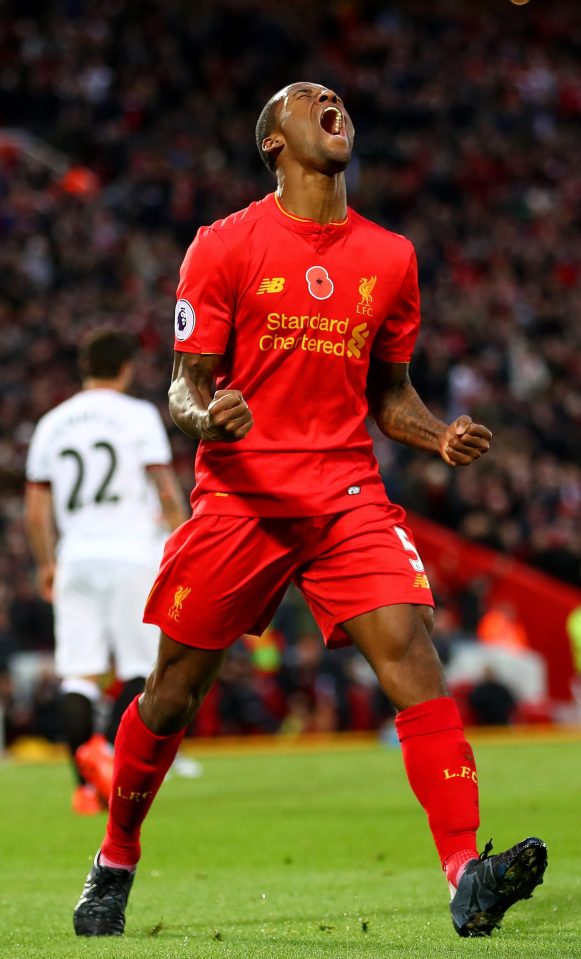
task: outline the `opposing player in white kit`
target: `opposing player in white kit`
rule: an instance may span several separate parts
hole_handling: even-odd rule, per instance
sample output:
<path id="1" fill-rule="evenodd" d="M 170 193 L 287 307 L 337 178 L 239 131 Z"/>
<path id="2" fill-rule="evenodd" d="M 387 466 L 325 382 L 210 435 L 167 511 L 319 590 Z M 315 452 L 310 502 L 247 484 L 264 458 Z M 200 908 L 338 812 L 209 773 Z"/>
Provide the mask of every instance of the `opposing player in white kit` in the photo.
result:
<path id="1" fill-rule="evenodd" d="M 83 390 L 42 417 L 34 433 L 28 455 L 25 512 L 27 532 L 37 566 L 40 594 L 55 607 L 56 672 L 61 678 L 63 732 L 73 758 L 78 785 L 73 795 L 73 809 L 87 815 L 100 809 L 108 791 L 107 774 L 98 754 L 107 748 L 103 737 L 94 735 L 94 712 L 101 695 L 99 681 L 113 669 L 125 686 L 114 708 L 106 738 L 112 743 L 123 710 L 140 691 L 157 655 L 158 629 L 142 623 L 143 607 L 158 567 L 165 537 L 186 519 L 184 500 L 172 467 L 170 446 L 159 412 L 151 403 L 125 395 L 133 377 L 136 342 L 126 333 L 102 329 L 89 336 L 80 353 Z"/>

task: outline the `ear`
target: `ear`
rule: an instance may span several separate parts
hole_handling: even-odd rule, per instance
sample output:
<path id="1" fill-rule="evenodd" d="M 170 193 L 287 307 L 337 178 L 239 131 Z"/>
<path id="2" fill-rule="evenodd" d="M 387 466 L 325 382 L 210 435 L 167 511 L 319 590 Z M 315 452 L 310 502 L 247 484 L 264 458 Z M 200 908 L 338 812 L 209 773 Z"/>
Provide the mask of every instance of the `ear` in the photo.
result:
<path id="1" fill-rule="evenodd" d="M 262 142 L 262 152 L 276 156 L 280 153 L 284 146 L 284 139 L 280 133 L 276 133 L 264 138 Z"/>

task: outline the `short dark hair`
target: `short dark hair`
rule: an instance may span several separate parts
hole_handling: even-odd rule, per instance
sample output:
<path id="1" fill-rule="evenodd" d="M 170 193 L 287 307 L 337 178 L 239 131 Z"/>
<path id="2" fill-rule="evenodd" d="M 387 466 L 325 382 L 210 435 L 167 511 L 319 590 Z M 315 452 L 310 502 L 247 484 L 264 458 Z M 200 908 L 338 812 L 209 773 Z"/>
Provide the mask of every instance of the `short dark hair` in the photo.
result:
<path id="1" fill-rule="evenodd" d="M 271 134 L 275 127 L 277 115 L 277 107 L 280 96 L 280 91 L 268 100 L 261 112 L 258 119 L 255 132 L 257 149 L 262 160 L 269 171 L 274 174 L 276 171 L 276 151 L 266 152 L 262 146 L 263 140 Z"/>
<path id="2" fill-rule="evenodd" d="M 82 376 L 100 379 L 110 379 L 116 377 L 120 372 L 123 365 L 133 359 L 138 349 L 138 341 L 134 335 L 126 332 L 110 328 L 99 328 L 89 333 L 82 343 L 79 353 L 79 366 Z"/>

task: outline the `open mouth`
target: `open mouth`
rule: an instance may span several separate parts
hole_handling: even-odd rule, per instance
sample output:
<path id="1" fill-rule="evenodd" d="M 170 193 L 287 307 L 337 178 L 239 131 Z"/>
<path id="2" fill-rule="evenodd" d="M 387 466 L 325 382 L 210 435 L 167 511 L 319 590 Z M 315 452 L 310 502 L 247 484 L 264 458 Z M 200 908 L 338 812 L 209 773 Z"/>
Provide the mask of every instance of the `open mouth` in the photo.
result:
<path id="1" fill-rule="evenodd" d="M 320 124 L 324 131 L 329 134 L 335 136 L 340 136 L 345 134 L 343 113 L 336 106 L 328 105 L 322 112 L 320 118 Z"/>

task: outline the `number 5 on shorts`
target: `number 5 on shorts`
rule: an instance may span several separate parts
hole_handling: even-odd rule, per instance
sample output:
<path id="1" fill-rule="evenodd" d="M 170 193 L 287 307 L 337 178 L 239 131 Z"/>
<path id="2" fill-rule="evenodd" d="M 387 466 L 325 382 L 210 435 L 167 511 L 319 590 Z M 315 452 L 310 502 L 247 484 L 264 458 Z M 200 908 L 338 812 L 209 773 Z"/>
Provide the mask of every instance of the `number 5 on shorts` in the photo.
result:
<path id="1" fill-rule="evenodd" d="M 409 538 L 405 530 L 397 526 L 392 527 L 400 540 L 405 550 L 414 554 L 416 558 L 414 559 L 408 559 L 413 570 L 417 572 L 424 572 L 424 566 L 420 558 L 416 548 Z"/>

